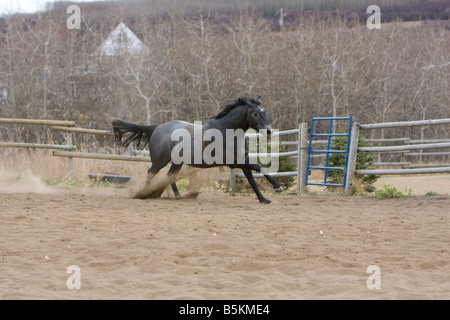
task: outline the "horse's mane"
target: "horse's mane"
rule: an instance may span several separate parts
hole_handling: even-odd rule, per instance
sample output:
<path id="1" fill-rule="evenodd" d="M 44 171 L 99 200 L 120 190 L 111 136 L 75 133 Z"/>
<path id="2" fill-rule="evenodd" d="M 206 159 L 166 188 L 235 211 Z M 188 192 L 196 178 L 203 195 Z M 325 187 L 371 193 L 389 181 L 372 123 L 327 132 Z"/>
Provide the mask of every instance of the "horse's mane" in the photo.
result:
<path id="1" fill-rule="evenodd" d="M 227 115 L 230 111 L 237 107 L 244 105 L 245 105 L 250 102 L 251 103 L 257 105 L 261 105 L 260 101 L 256 100 L 258 99 L 243 97 L 241 97 L 236 99 L 231 103 L 225 106 L 220 113 L 215 116 L 211 117 L 215 119 L 220 119 Z"/>

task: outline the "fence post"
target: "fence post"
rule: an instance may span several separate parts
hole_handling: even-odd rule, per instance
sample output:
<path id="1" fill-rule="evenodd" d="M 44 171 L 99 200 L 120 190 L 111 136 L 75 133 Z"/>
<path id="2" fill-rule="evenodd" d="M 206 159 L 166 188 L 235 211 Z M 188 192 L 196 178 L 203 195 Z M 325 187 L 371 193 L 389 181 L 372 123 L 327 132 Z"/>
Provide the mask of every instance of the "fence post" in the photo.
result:
<path id="1" fill-rule="evenodd" d="M 346 175 L 345 194 L 350 195 L 352 194 L 352 190 L 354 174 L 356 169 L 356 160 L 357 156 L 358 140 L 359 136 L 360 126 L 358 122 L 353 122 L 351 130 L 351 135 L 349 151 L 347 169 Z"/>
<path id="2" fill-rule="evenodd" d="M 232 168 L 230 170 L 230 189 L 234 191 L 236 188 L 236 169 Z"/>
<path id="3" fill-rule="evenodd" d="M 306 183 L 307 165 L 307 154 L 308 154 L 307 150 L 308 146 L 307 127 L 307 123 L 302 123 L 299 125 L 298 146 L 297 171 L 297 191 L 301 194 L 306 193 L 306 186 L 305 181 Z"/>
<path id="4" fill-rule="evenodd" d="M 72 157 L 68 157 L 67 159 L 68 169 L 68 176 L 69 180 L 73 181 L 74 180 L 73 167 L 73 159 Z M 67 145 L 73 145 L 73 133 L 71 132 L 67 132 L 66 146 Z"/>
<path id="5" fill-rule="evenodd" d="M 406 162 L 406 156 L 405 154 L 410 151 L 405 151 L 407 152 L 402 152 L 401 154 L 401 158 L 400 162 Z M 406 140 L 402 140 L 401 143 L 401 145 L 405 145 L 409 144 L 409 140 L 405 141 Z M 402 165 L 401 168 L 403 168 L 406 166 Z"/>

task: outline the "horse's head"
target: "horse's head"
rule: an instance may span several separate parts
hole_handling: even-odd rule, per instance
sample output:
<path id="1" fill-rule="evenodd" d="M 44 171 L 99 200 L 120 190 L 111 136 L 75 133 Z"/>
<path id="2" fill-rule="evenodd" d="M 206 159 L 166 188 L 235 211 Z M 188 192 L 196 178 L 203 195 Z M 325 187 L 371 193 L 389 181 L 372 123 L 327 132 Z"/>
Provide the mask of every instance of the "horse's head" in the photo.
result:
<path id="1" fill-rule="evenodd" d="M 264 133 L 269 139 L 273 130 L 268 121 L 265 109 L 261 106 L 261 96 L 256 99 L 249 99 L 246 104 L 248 108 L 247 113 L 247 120 L 250 127 L 257 131 L 262 130 L 263 135 Z"/>

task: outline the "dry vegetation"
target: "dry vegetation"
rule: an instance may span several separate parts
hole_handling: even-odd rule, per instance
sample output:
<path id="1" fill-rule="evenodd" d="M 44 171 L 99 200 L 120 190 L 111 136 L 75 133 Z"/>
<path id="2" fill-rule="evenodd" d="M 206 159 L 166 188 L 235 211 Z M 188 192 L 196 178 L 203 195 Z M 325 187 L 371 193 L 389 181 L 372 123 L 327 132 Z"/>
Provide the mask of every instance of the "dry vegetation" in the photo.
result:
<path id="1" fill-rule="evenodd" d="M 312 14 L 290 21 L 289 27 L 282 31 L 274 29 L 275 1 L 245 1 L 238 8 L 231 1 L 226 8 L 221 1 L 201 2 L 173 2 L 165 7 L 162 1 L 137 1 L 133 7 L 120 2 L 106 7 L 103 3 L 82 7 L 82 27 L 79 31 L 66 29 L 66 4 L 62 3 L 50 11 L 34 15 L 14 15 L 3 18 L 0 35 L 0 117 L 65 119 L 74 120 L 82 127 L 110 129 L 111 119 L 120 118 L 139 123 L 160 123 L 174 119 L 191 121 L 207 119 L 236 97 L 261 95 L 275 128 L 290 129 L 314 116 L 341 116 L 352 115 L 361 123 L 426 119 L 449 117 L 449 99 L 450 40 L 447 21 L 422 21 L 412 26 L 399 23 L 382 24 L 382 30 L 368 30 L 358 15 L 344 16 L 323 12 L 319 15 Z M 94 54 L 95 50 L 121 20 L 125 22 L 148 48 L 146 54 L 103 57 Z M 0 126 L 1 140 L 36 142 L 49 139 L 60 144 L 65 137 L 34 127 Z M 449 138 L 448 125 L 400 133 L 411 138 Z M 294 10 L 336 9 L 327 1 L 286 1 L 278 4 Z M 85 138 L 79 136 L 76 140 L 80 147 L 96 151 L 100 148 L 112 146 L 112 140 L 95 137 Z M 357 8 L 354 1 L 332 2 L 347 10 Z M 393 132 L 375 131 L 375 135 L 393 136 Z M 397 1 L 380 1 L 380 5 L 393 6 Z M 418 1 L 403 1 L 412 4 Z"/>

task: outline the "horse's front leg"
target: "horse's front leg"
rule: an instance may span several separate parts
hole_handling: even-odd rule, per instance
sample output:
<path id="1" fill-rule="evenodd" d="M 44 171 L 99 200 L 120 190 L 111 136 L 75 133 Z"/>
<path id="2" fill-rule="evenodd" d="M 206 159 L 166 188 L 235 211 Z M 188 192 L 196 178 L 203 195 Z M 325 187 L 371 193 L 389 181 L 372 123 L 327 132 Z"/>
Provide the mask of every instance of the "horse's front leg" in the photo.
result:
<path id="1" fill-rule="evenodd" d="M 283 189 L 279 183 L 271 176 L 264 172 L 263 168 L 259 165 L 258 164 L 254 164 L 246 163 L 249 168 L 263 174 L 266 179 L 272 184 L 275 192 L 280 193 L 284 190 Z"/>
<path id="2" fill-rule="evenodd" d="M 257 185 L 250 168 L 246 166 L 242 168 L 243 172 L 254 191 L 257 196 L 260 203 L 268 204 L 272 202 L 271 201 L 265 198 L 260 191 Z"/>

